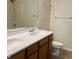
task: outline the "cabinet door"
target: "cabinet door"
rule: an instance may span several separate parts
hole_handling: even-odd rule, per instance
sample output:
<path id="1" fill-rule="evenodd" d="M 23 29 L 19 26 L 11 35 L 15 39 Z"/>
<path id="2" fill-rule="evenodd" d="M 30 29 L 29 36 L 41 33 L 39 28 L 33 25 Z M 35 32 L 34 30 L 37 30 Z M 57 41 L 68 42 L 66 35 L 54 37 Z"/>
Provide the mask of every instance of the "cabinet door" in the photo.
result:
<path id="1" fill-rule="evenodd" d="M 37 57 L 38 53 L 36 51 L 35 53 L 28 57 L 26 58 L 29 59 L 39 59 Z"/>
<path id="2" fill-rule="evenodd" d="M 48 49 L 48 43 L 44 45 L 44 46 L 39 49 L 39 59 L 47 59 Z"/>
<path id="3" fill-rule="evenodd" d="M 49 50 L 48 55 L 48 59 L 51 59 L 52 55 L 52 39 L 49 43 Z"/>
<path id="4" fill-rule="evenodd" d="M 16 54 L 9 59 L 26 59 L 26 51 L 24 51 L 26 50 L 22 51 Z"/>

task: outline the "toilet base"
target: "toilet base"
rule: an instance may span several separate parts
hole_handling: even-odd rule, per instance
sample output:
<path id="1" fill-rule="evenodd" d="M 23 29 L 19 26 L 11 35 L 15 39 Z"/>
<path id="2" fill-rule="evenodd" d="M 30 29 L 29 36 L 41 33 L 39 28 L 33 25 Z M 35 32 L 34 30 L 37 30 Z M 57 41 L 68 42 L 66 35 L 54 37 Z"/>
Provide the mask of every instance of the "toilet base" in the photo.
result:
<path id="1" fill-rule="evenodd" d="M 58 56 L 60 53 L 60 48 L 53 48 L 53 52 L 52 55 Z"/>

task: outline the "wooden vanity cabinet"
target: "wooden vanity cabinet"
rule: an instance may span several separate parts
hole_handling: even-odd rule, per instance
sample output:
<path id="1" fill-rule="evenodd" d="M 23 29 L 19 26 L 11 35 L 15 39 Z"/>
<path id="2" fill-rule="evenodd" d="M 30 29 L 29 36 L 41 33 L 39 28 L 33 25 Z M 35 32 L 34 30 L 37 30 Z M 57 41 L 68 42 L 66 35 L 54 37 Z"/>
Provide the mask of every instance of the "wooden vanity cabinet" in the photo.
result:
<path id="1" fill-rule="evenodd" d="M 26 54 L 26 50 L 24 50 L 14 55 L 7 59 L 26 59 L 26 55 L 24 54 Z"/>
<path id="2" fill-rule="evenodd" d="M 49 43 L 48 48 L 49 46 L 48 50 L 49 48 L 48 53 L 48 59 L 52 59 L 52 53 L 53 47 L 52 49 L 53 44 L 52 40 L 53 42 L 53 34 L 49 36 L 49 40 L 48 45 Z"/>
<path id="3" fill-rule="evenodd" d="M 31 47 L 26 48 L 27 50 L 27 56 L 29 56 L 38 51 L 38 43 L 36 43 L 30 46 Z"/>
<path id="4" fill-rule="evenodd" d="M 53 41 L 52 37 L 53 39 L 53 34 L 52 34 L 48 36 L 33 44 L 27 48 L 18 53 L 17 53 L 9 58 L 7 59 L 51 59 L 52 47 L 52 39 Z"/>
<path id="5" fill-rule="evenodd" d="M 38 43 L 36 43 L 27 48 L 27 58 L 25 59 L 38 59 Z"/>
<path id="6" fill-rule="evenodd" d="M 49 41 L 49 45 L 47 46 L 49 46 L 48 50 L 49 48 L 48 53 L 48 59 L 51 59 L 52 57 L 52 44 L 51 46 L 52 42 L 53 41 Z"/>
<path id="7" fill-rule="evenodd" d="M 38 53 L 36 52 L 34 53 L 30 56 L 25 59 L 38 59 Z"/>
<path id="8" fill-rule="evenodd" d="M 39 59 L 47 59 L 48 51 L 48 43 L 46 44 L 39 49 Z"/>

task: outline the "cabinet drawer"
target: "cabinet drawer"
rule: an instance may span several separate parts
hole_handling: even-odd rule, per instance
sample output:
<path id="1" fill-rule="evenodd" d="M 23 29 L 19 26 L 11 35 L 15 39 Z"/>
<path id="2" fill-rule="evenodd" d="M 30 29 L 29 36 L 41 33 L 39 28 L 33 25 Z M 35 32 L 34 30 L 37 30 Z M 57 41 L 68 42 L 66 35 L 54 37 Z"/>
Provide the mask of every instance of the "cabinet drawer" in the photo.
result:
<path id="1" fill-rule="evenodd" d="M 46 37 L 39 42 L 39 47 L 43 46 L 44 44 L 48 42 L 48 37 Z"/>
<path id="2" fill-rule="evenodd" d="M 16 54 L 9 58 L 7 59 L 26 59 L 26 50 L 24 50 Z"/>
<path id="3" fill-rule="evenodd" d="M 28 56 L 35 52 L 36 50 L 37 52 L 38 47 L 38 43 L 36 43 L 27 48 L 27 53 L 28 51 L 27 56 Z"/>

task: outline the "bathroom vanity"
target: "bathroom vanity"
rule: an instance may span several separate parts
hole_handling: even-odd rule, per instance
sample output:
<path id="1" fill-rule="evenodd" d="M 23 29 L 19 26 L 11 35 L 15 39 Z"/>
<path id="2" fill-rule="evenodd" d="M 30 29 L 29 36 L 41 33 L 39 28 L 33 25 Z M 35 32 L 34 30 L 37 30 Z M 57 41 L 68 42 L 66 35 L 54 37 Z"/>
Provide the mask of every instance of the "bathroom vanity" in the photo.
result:
<path id="1" fill-rule="evenodd" d="M 28 43 L 25 42 L 25 44 L 20 45 L 21 48 L 17 48 L 16 51 L 14 50 L 12 51 L 12 50 L 10 50 L 8 51 L 8 56 L 7 56 L 8 58 L 7 59 L 51 59 L 51 53 L 52 53 L 52 41 L 53 41 L 53 33 L 49 31 L 44 31 L 44 32 L 47 32 L 43 34 L 41 31 L 41 34 L 40 35 L 37 35 L 37 38 L 33 38 L 33 40 L 31 40 L 30 35 L 29 38 L 28 38 L 30 41 L 29 41 L 27 39 Z M 41 36 L 41 35 L 44 35 L 44 36 Z M 33 40 L 35 40 L 33 41 Z M 19 49 L 17 50 L 17 49 Z M 42 30 L 41 30 L 42 31 Z M 14 36 L 13 36 L 14 37 Z M 24 39 L 25 39 L 25 38 Z M 30 42 L 31 41 L 31 42 Z M 26 44 L 26 45 L 25 44 Z M 25 45 L 25 46 L 24 46 Z M 13 52 L 14 51 L 14 52 Z"/>

